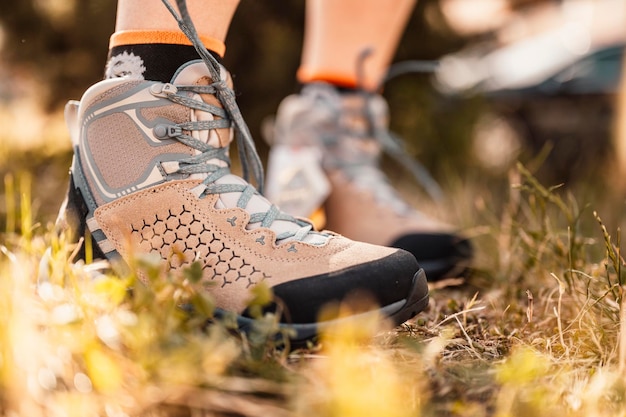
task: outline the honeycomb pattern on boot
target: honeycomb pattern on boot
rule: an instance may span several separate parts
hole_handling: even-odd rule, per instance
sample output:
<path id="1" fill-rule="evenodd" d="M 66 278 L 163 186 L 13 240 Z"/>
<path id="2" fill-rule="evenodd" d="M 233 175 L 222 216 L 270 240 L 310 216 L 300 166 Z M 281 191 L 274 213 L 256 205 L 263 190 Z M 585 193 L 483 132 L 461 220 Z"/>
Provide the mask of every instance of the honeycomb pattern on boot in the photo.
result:
<path id="1" fill-rule="evenodd" d="M 213 282 L 222 287 L 244 280 L 247 289 L 270 277 L 270 276 L 249 263 L 231 248 L 213 232 L 207 229 L 205 225 L 190 211 L 183 204 L 175 208 L 171 208 L 166 211 L 154 214 L 143 219 L 141 223 L 131 224 L 131 232 L 138 237 L 139 249 L 143 252 L 156 252 L 167 262 L 170 269 L 175 270 L 191 265 L 195 261 L 200 262 L 205 272 L 204 276 Z"/>

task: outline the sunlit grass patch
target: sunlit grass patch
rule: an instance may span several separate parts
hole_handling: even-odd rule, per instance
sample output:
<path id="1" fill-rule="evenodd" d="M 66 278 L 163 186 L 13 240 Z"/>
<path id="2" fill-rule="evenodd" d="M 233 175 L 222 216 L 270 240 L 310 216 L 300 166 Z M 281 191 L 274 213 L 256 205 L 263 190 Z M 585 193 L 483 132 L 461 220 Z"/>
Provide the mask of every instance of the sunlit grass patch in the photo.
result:
<path id="1" fill-rule="evenodd" d="M 624 302 L 624 263 L 620 251 L 620 231 L 610 230 L 593 204 L 580 208 L 576 200 L 559 188 L 544 187 L 522 165 L 510 174 L 512 188 L 501 213 L 479 205 L 474 207 L 483 220 L 475 240 L 479 256 L 479 270 L 462 286 L 432 288 L 430 308 L 402 326 L 391 330 L 382 319 L 344 322 L 321 337 L 319 343 L 297 348 L 280 342 L 276 317 L 257 308 L 258 324 L 253 333 L 239 334 L 232 321 L 213 319 L 214 304 L 200 284 L 196 265 L 178 273 L 167 272 L 158 258 L 138 254 L 127 272 L 115 272 L 107 262 L 74 260 L 76 247 L 51 225 L 39 223 L 30 190 L 34 178 L 15 174 L 5 176 L 4 217 L 0 245 L 0 409 L 6 415 L 51 416 L 61 415 L 152 416 L 206 415 L 347 416 L 554 416 L 626 416 Z M 251 306 L 261 307 L 271 296 L 266 287 L 258 287 L 250 294 Z M 348 315 L 349 304 L 337 308 Z"/>

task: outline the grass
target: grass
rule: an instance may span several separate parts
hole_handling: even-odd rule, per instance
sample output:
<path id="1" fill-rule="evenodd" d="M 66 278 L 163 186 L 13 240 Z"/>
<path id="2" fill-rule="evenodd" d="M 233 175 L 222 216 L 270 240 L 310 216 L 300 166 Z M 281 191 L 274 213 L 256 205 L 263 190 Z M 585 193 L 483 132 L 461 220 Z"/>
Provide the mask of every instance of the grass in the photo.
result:
<path id="1" fill-rule="evenodd" d="M 477 253 L 473 274 L 462 286 L 453 280 L 432 286 L 430 308 L 399 328 L 391 329 L 381 320 L 347 325 L 325 334 L 319 344 L 289 350 L 273 342 L 277 329 L 274 316 L 261 317 L 254 333 L 244 337 L 227 321 L 209 323 L 214 304 L 200 289 L 194 267 L 179 275 L 168 273 L 150 256 L 139 257 L 127 275 L 113 274 L 105 263 L 72 263 L 74 248 L 54 228 L 38 190 L 39 177 L 5 171 L 0 245 L 0 415 L 9 416 L 399 416 L 626 416 L 626 309 L 624 291 L 626 269 L 620 251 L 620 231 L 601 220 L 609 204 L 597 199 L 597 206 L 582 206 L 566 190 L 544 186 L 520 163 L 509 172 L 507 193 L 503 198 L 479 183 L 453 187 L 451 199 L 461 223 L 474 226 L 466 232 L 474 237 Z M 150 285 L 139 284 L 136 277 L 140 269 L 149 277 Z M 250 297 L 261 301 L 265 296 L 262 287 Z M 180 304 L 194 305 L 194 315 L 179 308 Z"/>

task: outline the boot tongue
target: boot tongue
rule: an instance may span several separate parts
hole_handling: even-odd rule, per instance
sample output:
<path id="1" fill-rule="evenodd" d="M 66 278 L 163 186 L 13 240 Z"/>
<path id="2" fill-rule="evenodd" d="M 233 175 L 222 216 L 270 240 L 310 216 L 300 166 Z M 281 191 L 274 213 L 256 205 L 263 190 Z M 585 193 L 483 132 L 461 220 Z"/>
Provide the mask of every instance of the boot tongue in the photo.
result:
<path id="1" fill-rule="evenodd" d="M 192 61 L 180 67 L 173 77 L 171 83 L 175 85 L 210 85 L 213 81 L 208 69 L 202 61 Z M 233 133 L 232 129 L 223 128 L 209 131 L 196 131 L 192 132 L 192 136 L 215 147 L 228 147 L 233 139 Z M 192 109 L 190 117 L 191 121 L 202 121 L 213 120 L 217 117 L 207 112 Z M 222 108 L 223 107 L 218 98 L 210 94 L 195 94 L 195 99 L 201 100 L 210 105 Z M 227 83 L 227 84 L 232 89 L 232 81 L 228 72 L 225 68 L 220 66 L 220 72 L 221 80 Z"/>
<path id="2" fill-rule="evenodd" d="M 171 82 L 175 85 L 207 85 L 213 82 L 208 69 L 202 61 L 193 61 L 181 67 L 174 75 Z M 232 128 L 223 128 L 221 129 L 191 132 L 193 137 L 210 145 L 217 148 L 228 148 L 234 137 L 234 132 Z M 271 206 L 271 202 L 259 195 L 254 195 L 244 209 L 250 213 L 267 212 Z M 238 192 L 221 193 L 215 206 L 219 209 L 236 207 L 242 193 Z M 297 231 L 301 226 L 291 221 L 277 220 L 270 227 L 277 235 L 289 231 Z M 246 181 L 239 177 L 228 173 L 214 182 L 221 185 L 232 184 L 247 185 Z M 190 109 L 190 121 L 196 121 L 213 120 L 217 117 L 205 111 Z M 193 98 L 201 100 L 208 104 L 222 108 L 222 104 L 217 97 L 211 94 L 196 94 Z M 326 237 L 317 233 L 307 235 L 302 241 L 318 245 L 325 243 Z M 224 67 L 220 66 L 220 74 L 222 81 L 226 82 L 228 86 L 232 89 L 232 79 Z M 191 178 L 205 179 L 207 174 L 192 174 Z M 224 166 L 224 161 L 210 160 L 208 163 Z M 248 229 L 257 228 L 260 224 L 249 224 Z"/>

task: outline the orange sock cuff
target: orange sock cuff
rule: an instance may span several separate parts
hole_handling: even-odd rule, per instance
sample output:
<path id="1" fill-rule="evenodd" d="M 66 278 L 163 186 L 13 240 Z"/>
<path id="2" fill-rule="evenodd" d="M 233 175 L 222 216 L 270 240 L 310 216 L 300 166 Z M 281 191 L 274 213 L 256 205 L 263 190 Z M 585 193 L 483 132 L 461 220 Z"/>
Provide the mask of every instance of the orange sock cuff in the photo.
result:
<path id="1" fill-rule="evenodd" d="M 117 47 L 126 45 L 149 44 L 164 44 L 193 45 L 182 32 L 174 31 L 125 30 L 116 32 L 110 38 L 109 48 Z M 226 48 L 224 42 L 215 38 L 201 35 L 200 39 L 206 48 L 214 52 L 223 58 Z"/>
<path id="2" fill-rule="evenodd" d="M 297 77 L 298 81 L 305 84 L 315 82 L 326 82 L 337 86 L 351 88 L 355 88 L 359 87 L 356 77 L 351 74 L 344 74 L 337 72 L 317 70 L 312 70 L 305 67 L 300 67 L 297 72 Z"/>

